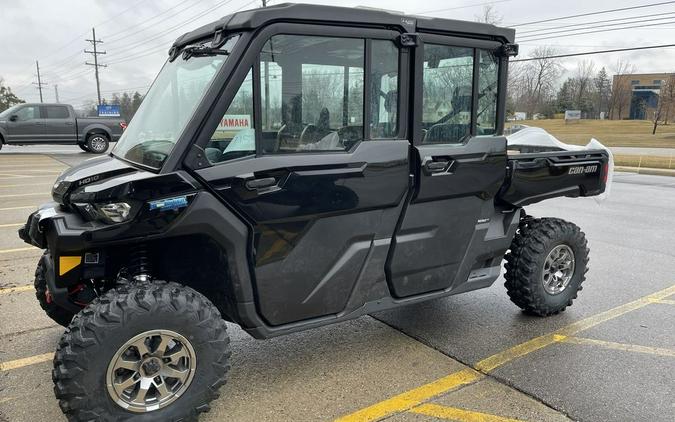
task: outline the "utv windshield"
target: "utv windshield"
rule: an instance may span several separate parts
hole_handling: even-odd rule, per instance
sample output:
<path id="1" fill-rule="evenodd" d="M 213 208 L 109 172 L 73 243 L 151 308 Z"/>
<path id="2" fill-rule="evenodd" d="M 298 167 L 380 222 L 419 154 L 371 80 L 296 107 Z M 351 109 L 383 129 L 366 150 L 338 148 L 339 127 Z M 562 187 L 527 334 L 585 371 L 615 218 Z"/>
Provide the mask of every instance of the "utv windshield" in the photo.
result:
<path id="1" fill-rule="evenodd" d="M 165 64 L 112 153 L 117 157 L 159 170 L 167 158 L 214 78 L 224 63 L 237 40 L 239 36 L 233 36 L 219 49 L 211 49 L 208 44 L 185 47 L 176 59 Z"/>

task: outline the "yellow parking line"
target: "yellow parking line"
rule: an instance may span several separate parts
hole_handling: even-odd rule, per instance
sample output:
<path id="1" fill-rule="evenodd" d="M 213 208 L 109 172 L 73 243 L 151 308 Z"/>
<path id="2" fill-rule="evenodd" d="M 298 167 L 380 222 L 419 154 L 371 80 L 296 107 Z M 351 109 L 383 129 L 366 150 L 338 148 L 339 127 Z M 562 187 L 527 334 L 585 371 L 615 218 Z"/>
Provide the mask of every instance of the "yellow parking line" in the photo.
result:
<path id="1" fill-rule="evenodd" d="M 32 209 L 36 210 L 38 208 L 34 205 L 30 205 L 32 206 L 20 206 L 14 207 L 0 208 L 0 211 L 21 210 L 19 209 Z"/>
<path id="2" fill-rule="evenodd" d="M 587 338 L 556 335 L 556 341 L 559 342 L 582 345 L 598 346 L 610 349 L 617 350 L 641 353 L 663 356 L 668 356 L 675 357 L 675 350 L 646 346 L 637 345 L 613 342 Z"/>
<path id="3" fill-rule="evenodd" d="M 53 360 L 54 353 L 52 352 L 20 359 L 18 359 L 2 363 L 0 363 L 0 372 L 19 368 L 31 365 L 49 361 Z"/>
<path id="4" fill-rule="evenodd" d="M 473 411 L 453 407 L 449 407 L 428 403 L 427 404 L 423 404 L 410 410 L 411 413 L 442 419 L 464 422 L 520 422 L 520 420 L 503 417 L 485 413 Z"/>
<path id="5" fill-rule="evenodd" d="M 38 248 L 31 246 L 32 247 L 16 248 L 12 249 L 8 249 L 0 250 L 0 254 L 4 254 L 11 253 L 28 251 L 35 250 L 39 250 Z"/>
<path id="6" fill-rule="evenodd" d="M 658 300 L 653 300 L 652 303 L 664 304 L 675 305 L 675 300 L 664 299 L 660 299 Z"/>
<path id="7" fill-rule="evenodd" d="M 22 226 L 26 223 L 11 223 L 9 224 L 0 224 L 0 228 L 3 228 L 16 227 Z"/>
<path id="8" fill-rule="evenodd" d="M 30 291 L 34 291 L 34 286 L 32 285 L 25 285 L 23 286 L 14 287 L 6 288 L 0 288 L 0 295 L 4 294 L 15 293 Z"/>
<path id="9" fill-rule="evenodd" d="M 569 336 L 650 304 L 655 300 L 660 300 L 675 294 L 675 285 L 609 310 L 573 323 L 552 333 L 540 336 L 510 348 L 480 361 L 473 368 L 486 374 L 509 362 L 552 344 L 556 343 L 556 336 Z M 457 377 L 461 374 L 472 369 L 465 369 L 441 379 L 403 393 L 399 395 L 337 419 L 341 422 L 365 422 L 374 421 L 390 415 L 410 409 L 410 401 L 406 401 L 405 397 L 414 397 L 419 404 L 460 385 L 465 383 L 442 383 L 435 388 L 431 388 L 427 386 L 435 386 L 436 382 Z M 398 400 L 401 396 L 404 400 Z"/>
<path id="10" fill-rule="evenodd" d="M 653 300 L 659 300 L 669 296 L 675 293 L 675 284 L 673 286 L 652 294 L 609 310 L 573 323 L 553 333 L 538 337 L 503 351 L 480 361 L 474 367 L 481 372 L 489 372 L 515 359 L 547 346 L 555 342 L 555 335 L 571 336 L 577 333 L 645 306 L 653 302 Z"/>
<path id="11" fill-rule="evenodd" d="M 396 396 L 336 420 L 336 422 L 351 422 L 372 421 L 380 419 L 392 414 L 406 411 L 414 407 L 419 405 L 426 400 L 460 386 L 472 383 L 480 379 L 483 375 L 473 370 L 468 368 L 449 375 L 427 384 Z"/>

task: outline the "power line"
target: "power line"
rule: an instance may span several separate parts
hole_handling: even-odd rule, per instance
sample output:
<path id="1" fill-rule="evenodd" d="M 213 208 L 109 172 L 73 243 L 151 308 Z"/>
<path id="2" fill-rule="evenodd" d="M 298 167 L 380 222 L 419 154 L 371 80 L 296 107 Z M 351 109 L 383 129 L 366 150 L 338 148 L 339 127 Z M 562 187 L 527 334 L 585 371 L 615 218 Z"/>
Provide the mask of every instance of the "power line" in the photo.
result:
<path id="1" fill-rule="evenodd" d="M 554 59 L 570 57 L 600 54 L 612 53 L 629 51 L 640 50 L 654 49 L 675 47 L 675 44 L 663 44 L 665 45 L 644 46 L 640 47 L 622 48 L 617 49 L 601 50 L 588 52 L 574 53 L 554 55 L 542 57 L 534 57 L 522 59 L 510 60 L 511 63 L 516 62 L 522 62 L 538 60 L 549 59 Z"/>
<path id="2" fill-rule="evenodd" d="M 670 4 L 675 4 L 675 1 L 668 1 L 666 2 L 662 2 L 636 6 L 605 10 L 581 14 L 571 15 L 560 17 L 547 19 L 543 20 L 526 22 L 518 24 L 512 25 L 510 26 L 513 27 L 522 26 L 548 22 L 567 19 L 579 17 L 591 16 L 594 15 L 610 13 L 652 7 Z"/>
<path id="3" fill-rule="evenodd" d="M 637 16 L 619 18 L 604 20 L 589 22 L 573 24 L 569 24 L 560 26 L 545 28 L 523 31 L 518 31 L 518 34 L 523 35 L 521 34 L 535 33 L 554 30 L 574 27 L 579 26 L 593 25 L 603 23 L 622 21 L 644 18 L 669 15 L 675 14 L 675 12 L 669 12 L 665 13 L 660 13 Z M 632 23 L 634 22 L 623 22 L 626 24 Z"/>
<path id="4" fill-rule="evenodd" d="M 458 6 L 447 8 L 438 9 L 422 11 L 412 13 L 416 14 L 422 14 L 442 12 L 462 9 L 482 6 L 486 6 L 499 3 L 509 2 L 513 0 L 495 0 L 497 1 L 492 1 L 474 4 L 462 6 Z"/>
<path id="5" fill-rule="evenodd" d="M 174 31 L 187 25 L 215 10 L 232 2 L 234 0 L 223 0 L 200 12 L 196 15 L 171 27 L 164 29 L 161 33 L 149 38 L 138 41 L 139 42 L 132 43 L 124 47 L 125 51 L 116 54 L 112 54 L 111 57 L 115 57 L 128 51 L 147 44 L 147 43 L 167 36 L 169 31 Z"/>
<path id="6" fill-rule="evenodd" d="M 570 34 L 560 35 L 556 35 L 544 37 L 530 38 L 526 38 L 526 41 L 536 41 L 550 39 L 555 38 L 568 37 L 589 34 L 597 33 L 602 32 L 608 32 L 629 29 L 639 28 L 652 27 L 671 24 L 675 23 L 675 21 L 668 21 L 654 24 L 640 25 L 631 26 L 619 28 L 608 29 L 604 29 L 589 31 L 579 32 Z"/>
<path id="7" fill-rule="evenodd" d="M 568 32 L 583 31 L 588 29 L 592 29 L 612 27 L 626 25 L 641 23 L 645 23 L 664 20 L 669 19 L 673 19 L 673 16 L 668 16 L 666 17 L 654 18 L 650 19 L 638 20 L 627 22 L 611 23 L 600 25 L 596 25 L 585 28 L 581 28 L 567 29 L 546 32 L 547 30 L 542 31 L 535 34 L 526 35 L 518 39 L 527 39 L 535 37 L 566 33 Z M 614 30 L 623 29 L 625 28 L 617 28 Z M 666 22 L 671 24 L 672 22 Z M 675 13 L 673 12 L 671 15 Z"/>
<path id="8" fill-rule="evenodd" d="M 96 39 L 95 28 L 92 28 L 92 39 L 85 40 L 89 42 L 93 45 L 93 51 L 87 50 L 85 48 L 84 52 L 93 55 L 94 63 L 86 62 L 84 63 L 90 66 L 94 66 L 95 73 L 98 103 L 100 106 L 101 102 L 100 82 L 99 77 L 99 67 L 107 67 L 107 65 L 103 65 L 98 63 L 98 55 L 102 55 L 106 54 L 106 51 L 97 51 L 97 45 L 104 42 Z"/>

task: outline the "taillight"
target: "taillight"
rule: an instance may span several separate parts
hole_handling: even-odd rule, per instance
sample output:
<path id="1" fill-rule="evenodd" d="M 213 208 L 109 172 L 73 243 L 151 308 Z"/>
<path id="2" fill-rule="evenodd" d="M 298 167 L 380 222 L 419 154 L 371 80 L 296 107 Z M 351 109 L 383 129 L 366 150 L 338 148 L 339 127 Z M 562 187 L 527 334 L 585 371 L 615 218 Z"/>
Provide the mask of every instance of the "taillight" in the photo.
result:
<path id="1" fill-rule="evenodd" d="M 609 163 L 607 163 L 603 165 L 602 176 L 603 183 L 606 184 L 608 180 L 608 177 Z"/>
<path id="2" fill-rule="evenodd" d="M 119 126 L 123 129 L 121 130 L 125 130 L 127 127 L 127 123 L 123 121 L 119 123 Z"/>

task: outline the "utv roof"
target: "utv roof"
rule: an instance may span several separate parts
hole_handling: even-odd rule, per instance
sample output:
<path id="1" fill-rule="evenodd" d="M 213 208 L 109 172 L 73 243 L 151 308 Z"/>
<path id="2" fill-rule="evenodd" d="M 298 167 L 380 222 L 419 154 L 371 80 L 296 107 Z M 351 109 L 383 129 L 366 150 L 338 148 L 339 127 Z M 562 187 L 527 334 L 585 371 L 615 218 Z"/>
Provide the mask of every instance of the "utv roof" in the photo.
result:
<path id="1" fill-rule="evenodd" d="M 395 28 L 404 32 L 414 32 L 418 31 L 438 33 L 447 35 L 468 36 L 494 40 L 502 42 L 512 43 L 515 38 L 515 30 L 482 23 L 403 14 L 389 11 L 363 8 L 351 8 L 317 5 L 285 3 L 268 7 L 249 10 L 234 13 L 181 36 L 175 41 L 174 46 L 179 47 L 198 41 L 213 34 L 218 30 L 227 32 L 241 30 L 249 30 L 277 22 L 289 22 L 319 24 L 330 24 L 348 26 L 377 27 Z"/>

